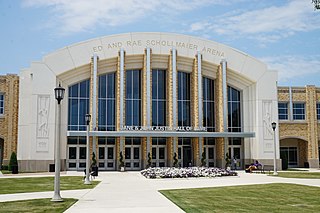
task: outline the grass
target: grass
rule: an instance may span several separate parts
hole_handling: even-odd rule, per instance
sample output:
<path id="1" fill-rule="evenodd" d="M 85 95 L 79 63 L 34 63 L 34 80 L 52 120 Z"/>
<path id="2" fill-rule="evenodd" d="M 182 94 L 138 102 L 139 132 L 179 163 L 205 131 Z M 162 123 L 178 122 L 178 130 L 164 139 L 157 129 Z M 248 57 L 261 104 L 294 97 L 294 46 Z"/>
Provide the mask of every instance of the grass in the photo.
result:
<path id="1" fill-rule="evenodd" d="M 11 174 L 12 172 L 8 170 L 1 170 L 2 174 Z"/>
<path id="2" fill-rule="evenodd" d="M 320 203 L 319 201 L 320 187 L 315 187 L 292 184 L 263 184 L 259 185 L 236 186 L 226 187 L 205 188 L 197 189 L 165 190 L 159 191 L 165 196 L 185 211 L 194 213 L 203 212 L 203 213 L 210 212 L 291 212 L 320 212 Z"/>
<path id="3" fill-rule="evenodd" d="M 25 212 L 23 213 L 30 212 L 34 213 L 53 212 L 58 213 L 63 212 L 73 205 L 77 200 L 68 198 L 69 199 L 64 199 L 64 202 L 53 202 L 49 201 L 52 199 L 36 199 L 32 200 L 16 201 L 6 202 L 0 203 L 0 212 L 6 213 L 10 213 L 17 212 L 15 213 Z"/>
<path id="4" fill-rule="evenodd" d="M 278 172 L 278 176 L 280 177 L 289 178 L 299 178 L 316 179 L 320 179 L 320 172 Z"/>
<path id="5" fill-rule="evenodd" d="M 0 194 L 25 193 L 28 192 L 54 191 L 54 177 L 29 177 L 27 178 L 0 178 Z M 61 176 L 60 186 L 61 190 L 67 190 L 86 189 L 90 189 L 95 187 L 101 181 L 92 181 L 90 185 L 83 185 L 83 177 L 79 176 Z"/>

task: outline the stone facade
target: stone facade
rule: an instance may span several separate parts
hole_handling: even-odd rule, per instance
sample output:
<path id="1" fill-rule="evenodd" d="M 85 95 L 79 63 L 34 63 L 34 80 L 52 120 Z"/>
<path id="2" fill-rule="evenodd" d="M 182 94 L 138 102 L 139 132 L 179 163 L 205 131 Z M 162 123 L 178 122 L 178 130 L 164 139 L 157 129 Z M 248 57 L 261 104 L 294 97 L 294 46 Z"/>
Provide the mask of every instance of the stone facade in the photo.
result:
<path id="1" fill-rule="evenodd" d="M 319 120 L 317 120 L 316 104 L 319 103 L 320 89 L 313 86 L 308 86 L 304 87 L 278 87 L 278 101 L 288 103 L 288 120 L 279 120 L 280 130 L 280 146 L 288 146 L 288 139 L 297 139 L 298 143 L 296 146 L 298 149 L 298 166 L 305 166 L 305 163 L 308 163 L 310 167 L 315 168 L 319 168 L 319 152 L 318 154 L 319 146 Z M 294 103 L 305 103 L 305 120 L 296 120 L 292 119 L 292 115 L 293 111 L 290 107 Z M 291 99 L 292 103 L 289 103 Z"/>
<path id="2" fill-rule="evenodd" d="M 8 165 L 10 158 L 12 152 L 17 152 L 17 146 L 18 124 L 18 116 L 19 94 L 19 77 L 16 75 L 8 74 L 6 75 L 0 76 L 0 92 L 4 97 L 4 113 L 0 115 L 0 165 Z"/>

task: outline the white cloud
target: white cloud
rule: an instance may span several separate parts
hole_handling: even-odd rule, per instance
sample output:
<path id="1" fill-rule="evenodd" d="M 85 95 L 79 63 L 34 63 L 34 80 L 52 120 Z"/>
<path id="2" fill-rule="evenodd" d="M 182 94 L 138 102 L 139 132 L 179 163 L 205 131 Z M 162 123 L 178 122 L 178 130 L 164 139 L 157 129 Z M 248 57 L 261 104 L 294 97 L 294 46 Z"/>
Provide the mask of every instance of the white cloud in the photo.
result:
<path id="1" fill-rule="evenodd" d="M 222 35 L 227 35 L 235 37 L 242 36 L 246 36 L 249 38 L 258 40 L 262 42 L 274 42 L 293 35 L 297 32 L 310 31 L 320 28 L 319 22 L 320 14 L 314 11 L 312 4 L 306 0 L 293 0 L 282 6 L 274 7 L 276 6 L 250 11 L 243 11 L 224 15 L 219 17 L 211 17 L 204 21 L 197 22 L 192 24 L 190 30 L 192 32 L 206 33 L 211 32 Z"/>
<path id="2" fill-rule="evenodd" d="M 319 79 L 320 75 L 320 60 L 319 62 L 320 55 L 305 56 L 295 55 L 285 55 L 287 56 L 272 57 L 268 57 L 260 58 L 260 59 L 269 65 L 267 66 L 271 69 L 277 70 L 279 73 L 279 81 L 283 83 L 287 83 L 293 80 L 303 77 L 313 76 L 314 78 Z"/>
<path id="3" fill-rule="evenodd" d="M 146 0 L 97 0 L 93 1 L 83 0 L 25 0 L 22 5 L 26 7 L 42 8 L 45 7 L 50 8 L 50 12 L 54 15 L 47 24 L 52 28 L 55 28 L 63 34 L 68 34 L 85 31 L 89 31 L 94 29 L 98 26 L 118 26 L 134 22 L 148 15 L 154 16 L 158 14 L 164 14 L 172 12 L 176 13 L 188 11 L 209 4 L 223 4 L 223 0 L 190 0 L 192 1 L 184 0 L 152 0 L 154 1 Z"/>

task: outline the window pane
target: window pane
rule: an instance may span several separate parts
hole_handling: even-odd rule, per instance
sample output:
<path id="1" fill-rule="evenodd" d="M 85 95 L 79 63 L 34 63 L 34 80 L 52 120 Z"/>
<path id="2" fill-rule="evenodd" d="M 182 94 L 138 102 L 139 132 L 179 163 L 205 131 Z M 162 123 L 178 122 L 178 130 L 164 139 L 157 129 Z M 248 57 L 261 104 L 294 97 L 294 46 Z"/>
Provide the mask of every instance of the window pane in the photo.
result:
<path id="1" fill-rule="evenodd" d="M 99 147 L 99 151 L 98 156 L 99 154 L 99 159 L 105 159 L 105 147 Z"/>
<path id="2" fill-rule="evenodd" d="M 77 151 L 76 153 L 77 148 L 75 147 L 69 147 L 69 159 L 76 159 L 76 157 Z"/>

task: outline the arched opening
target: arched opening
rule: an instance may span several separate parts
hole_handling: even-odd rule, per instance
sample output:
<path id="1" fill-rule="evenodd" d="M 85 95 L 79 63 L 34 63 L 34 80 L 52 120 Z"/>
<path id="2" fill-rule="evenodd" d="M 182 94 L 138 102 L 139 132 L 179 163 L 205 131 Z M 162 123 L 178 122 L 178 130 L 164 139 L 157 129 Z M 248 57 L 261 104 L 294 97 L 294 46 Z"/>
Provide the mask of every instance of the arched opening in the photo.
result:
<path id="1" fill-rule="evenodd" d="M 297 167 L 306 167 L 305 163 L 308 162 L 307 159 L 307 152 L 308 150 L 307 141 L 303 139 L 299 138 L 286 138 L 280 140 L 280 157 L 282 161 L 282 169 Z"/>
<path id="2" fill-rule="evenodd" d="M 4 149 L 4 139 L 0 138 L 0 167 L 1 167 L 3 163 Z"/>

